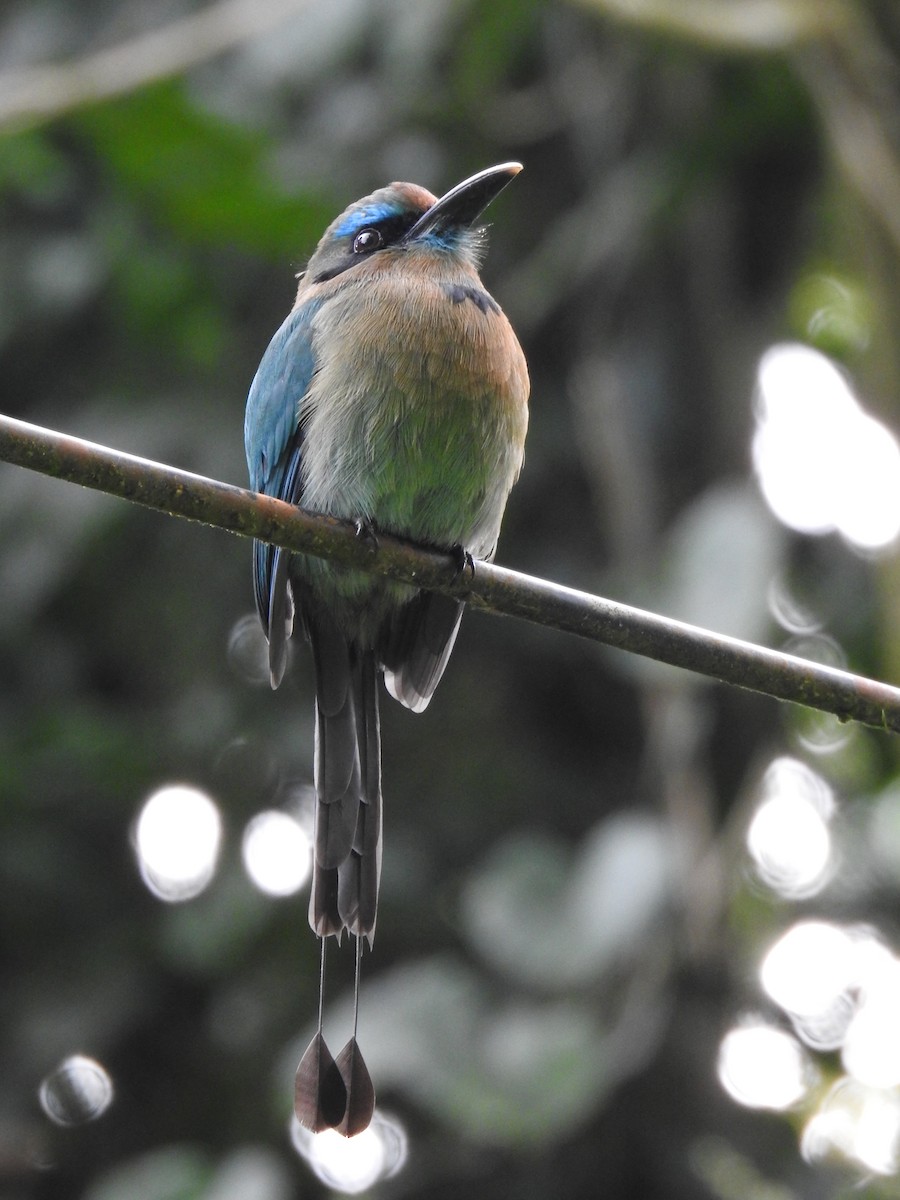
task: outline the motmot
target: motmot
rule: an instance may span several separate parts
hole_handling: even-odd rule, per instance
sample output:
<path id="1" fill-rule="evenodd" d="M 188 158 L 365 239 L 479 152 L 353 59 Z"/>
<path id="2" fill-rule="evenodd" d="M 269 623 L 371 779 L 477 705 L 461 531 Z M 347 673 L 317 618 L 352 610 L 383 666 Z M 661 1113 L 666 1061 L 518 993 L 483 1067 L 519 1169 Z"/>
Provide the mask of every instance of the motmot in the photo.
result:
<path id="1" fill-rule="evenodd" d="M 352 204 L 329 225 L 300 277 L 293 309 L 270 342 L 250 387 L 245 420 L 245 446 L 252 489 L 310 510 L 354 522 L 362 537 L 387 533 L 455 554 L 461 564 L 494 556 L 507 499 L 523 464 L 530 384 L 525 358 L 512 326 L 478 277 L 487 232 L 476 223 L 487 206 L 522 168 L 512 161 L 480 171 L 438 198 L 419 185 L 395 182 Z M 362 944 L 374 937 L 381 870 L 382 813 L 379 674 L 389 694 L 415 713 L 425 710 L 444 672 L 458 632 L 463 604 L 455 599 L 256 541 L 252 550 L 255 602 L 267 641 L 271 687 L 278 687 L 286 670 L 288 641 L 297 622 L 311 646 L 315 683 L 315 830 L 309 920 L 322 945 L 318 1031 L 298 1069 L 295 1091 L 297 1117 L 310 1129 L 337 1128 L 348 1136 L 366 1127 L 374 1106 L 374 1092 L 354 1036 L 334 1061 L 321 1036 L 325 938 L 356 938 L 356 997 Z"/>

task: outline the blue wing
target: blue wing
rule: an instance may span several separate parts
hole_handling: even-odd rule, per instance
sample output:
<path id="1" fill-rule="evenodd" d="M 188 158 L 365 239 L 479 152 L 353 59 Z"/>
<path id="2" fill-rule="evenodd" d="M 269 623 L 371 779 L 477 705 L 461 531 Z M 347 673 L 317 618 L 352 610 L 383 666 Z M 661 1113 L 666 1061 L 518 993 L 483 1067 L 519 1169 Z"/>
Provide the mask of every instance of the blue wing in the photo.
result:
<path id="1" fill-rule="evenodd" d="M 274 336 L 265 353 L 250 388 L 245 415 L 245 448 L 252 489 L 294 503 L 300 501 L 303 428 L 303 406 L 316 367 L 312 342 L 312 322 L 321 301 L 311 301 L 292 311 Z M 255 541 L 254 546 L 254 592 L 260 619 L 269 641 L 269 658 L 272 687 L 277 687 L 285 670 L 288 640 L 293 626 L 293 602 L 288 583 L 289 552 Z"/>

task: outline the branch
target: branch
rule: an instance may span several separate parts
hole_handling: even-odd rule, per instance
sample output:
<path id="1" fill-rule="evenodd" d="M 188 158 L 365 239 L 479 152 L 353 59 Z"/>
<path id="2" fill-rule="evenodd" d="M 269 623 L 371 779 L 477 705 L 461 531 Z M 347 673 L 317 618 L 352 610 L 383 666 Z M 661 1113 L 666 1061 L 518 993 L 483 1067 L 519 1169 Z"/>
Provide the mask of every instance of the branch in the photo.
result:
<path id="1" fill-rule="evenodd" d="M 884 96 L 883 79 L 894 68 L 878 61 L 878 46 L 861 36 L 841 46 L 816 45 L 794 55 L 793 62 L 815 105 L 835 162 L 851 188 L 881 224 L 896 248 L 900 250 L 900 162 L 897 151 L 892 108 Z"/>
<path id="2" fill-rule="evenodd" d="M 656 33 L 684 39 L 709 48 L 729 51 L 748 52 L 783 50 L 825 36 L 840 35 L 850 20 L 847 5 L 841 0 L 680 0 L 675 5 L 669 0 L 576 0 L 581 6 L 600 12 L 622 23 Z"/>
<path id="3" fill-rule="evenodd" d="M 0 74 L 0 128 L 19 130 L 57 117 L 80 107 L 128 92 L 153 82 L 183 72 L 218 55 L 292 17 L 310 0 L 220 0 L 207 8 L 71 62 L 14 68 Z"/>
<path id="4" fill-rule="evenodd" d="M 483 611 L 513 616 L 693 671 L 711 678 L 882 729 L 900 732 L 900 689 L 702 629 L 483 562 L 476 563 L 474 574 L 460 573 L 453 557 L 379 534 L 377 545 L 358 537 L 352 524 L 302 510 L 276 499 L 136 457 L 0 415 L 0 460 L 111 494 L 154 509 L 374 573 L 453 596 Z"/>

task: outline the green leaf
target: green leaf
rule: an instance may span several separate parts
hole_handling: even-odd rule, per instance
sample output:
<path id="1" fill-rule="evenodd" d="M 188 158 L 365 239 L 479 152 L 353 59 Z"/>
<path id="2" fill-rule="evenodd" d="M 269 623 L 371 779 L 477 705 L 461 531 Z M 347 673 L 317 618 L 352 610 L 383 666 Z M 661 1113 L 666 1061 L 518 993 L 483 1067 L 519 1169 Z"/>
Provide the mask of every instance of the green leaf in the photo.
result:
<path id="1" fill-rule="evenodd" d="M 327 222 L 327 206 L 285 192 L 271 177 L 267 168 L 268 141 L 259 134 L 231 124 L 193 104 L 178 81 L 161 84 L 82 112 L 73 122 L 121 187 L 138 197 L 156 222 L 167 225 L 187 240 L 219 244 L 282 258 L 288 252 L 308 248 Z"/>

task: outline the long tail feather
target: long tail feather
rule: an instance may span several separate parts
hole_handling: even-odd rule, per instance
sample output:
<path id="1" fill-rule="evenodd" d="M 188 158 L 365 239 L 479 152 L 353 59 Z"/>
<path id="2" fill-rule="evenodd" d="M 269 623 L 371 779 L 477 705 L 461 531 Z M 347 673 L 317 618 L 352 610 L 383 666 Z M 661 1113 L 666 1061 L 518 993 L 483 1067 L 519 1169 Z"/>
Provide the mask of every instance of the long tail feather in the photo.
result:
<path id="1" fill-rule="evenodd" d="M 377 670 L 374 654 L 366 653 L 355 662 L 355 692 L 358 741 L 363 793 L 351 852 L 340 875 L 338 899 L 338 910 L 344 925 L 351 933 L 367 937 L 371 946 L 375 926 L 381 869 L 382 840 L 381 746 Z"/>
<path id="2" fill-rule="evenodd" d="M 294 1104 L 296 1117 L 302 1125 L 315 1133 L 347 1123 L 348 1118 L 347 1109 L 348 1092 L 344 1072 L 353 1083 L 353 1077 L 347 1063 L 347 1047 L 343 1051 L 340 1065 L 331 1056 L 320 1029 L 315 1035 L 302 1058 L 296 1072 Z"/>
<path id="3" fill-rule="evenodd" d="M 310 922 L 317 935 L 341 937 L 344 931 L 373 940 L 380 878 L 382 818 L 380 740 L 376 660 L 371 652 L 361 653 L 348 643 L 327 614 L 306 615 L 306 623 L 313 649 L 316 678 L 316 756 L 315 775 L 317 799 L 313 882 L 310 903 Z"/>

